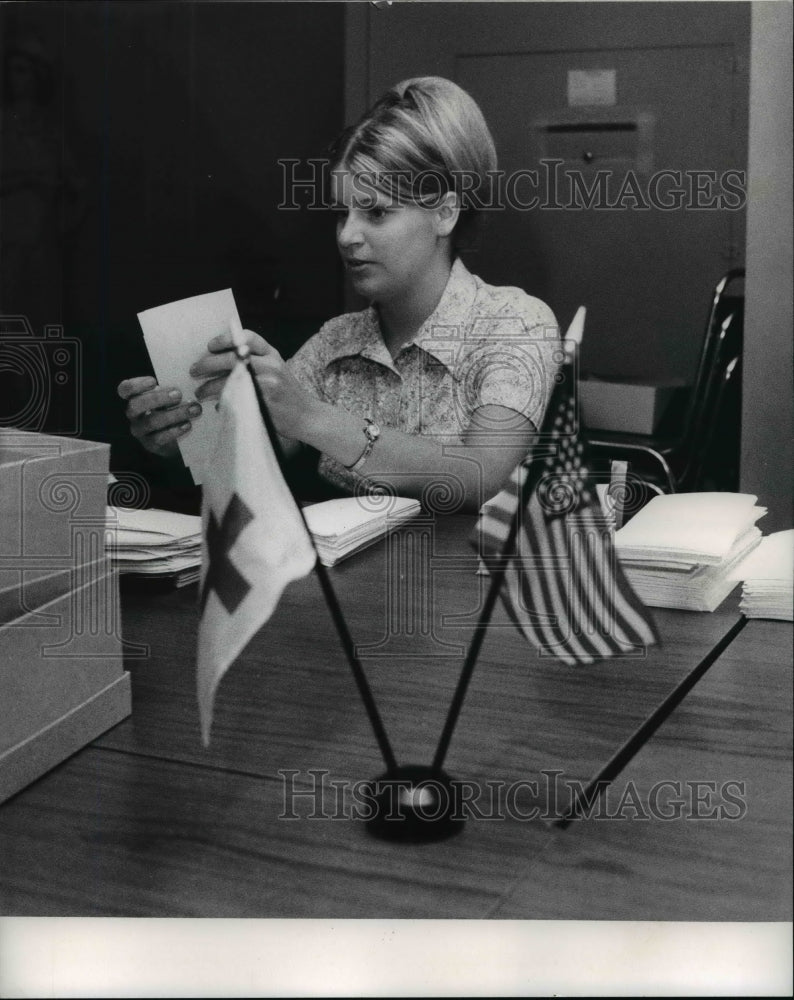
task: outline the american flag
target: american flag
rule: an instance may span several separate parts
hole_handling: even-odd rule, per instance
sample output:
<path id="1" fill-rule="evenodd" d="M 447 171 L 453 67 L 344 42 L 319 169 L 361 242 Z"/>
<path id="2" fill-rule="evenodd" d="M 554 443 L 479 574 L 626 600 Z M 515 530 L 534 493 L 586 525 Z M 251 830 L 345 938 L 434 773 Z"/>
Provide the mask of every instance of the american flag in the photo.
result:
<path id="1" fill-rule="evenodd" d="M 655 630 L 647 612 L 623 574 L 615 554 L 611 524 L 601 509 L 592 472 L 586 467 L 584 448 L 579 438 L 572 364 L 566 364 L 559 374 L 537 445 L 514 471 L 506 488 L 485 505 L 472 540 L 493 577 L 508 613 L 522 633 L 544 655 L 551 655 L 570 665 L 591 663 L 600 658 L 628 654 L 641 655 L 647 646 L 658 641 Z"/>

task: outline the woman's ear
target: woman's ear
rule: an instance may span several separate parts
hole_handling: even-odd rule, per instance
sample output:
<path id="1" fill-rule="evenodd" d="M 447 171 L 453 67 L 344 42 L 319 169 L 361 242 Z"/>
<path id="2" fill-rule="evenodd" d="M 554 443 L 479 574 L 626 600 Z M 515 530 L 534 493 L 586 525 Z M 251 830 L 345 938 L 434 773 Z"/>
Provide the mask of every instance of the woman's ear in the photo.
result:
<path id="1" fill-rule="evenodd" d="M 439 236 L 444 237 L 451 235 L 457 223 L 460 213 L 460 206 L 458 195 L 454 192 L 447 192 L 435 210 L 437 232 Z"/>

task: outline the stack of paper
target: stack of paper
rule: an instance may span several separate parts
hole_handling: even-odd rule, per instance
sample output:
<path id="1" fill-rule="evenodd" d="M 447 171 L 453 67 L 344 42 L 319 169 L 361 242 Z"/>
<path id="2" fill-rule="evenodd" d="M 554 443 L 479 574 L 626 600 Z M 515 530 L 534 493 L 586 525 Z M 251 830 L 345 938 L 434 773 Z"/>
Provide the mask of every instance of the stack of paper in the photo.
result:
<path id="1" fill-rule="evenodd" d="M 201 561 L 201 517 L 155 509 L 134 509 L 108 506 L 109 543 L 114 565 L 122 575 L 143 578 L 162 578 L 177 587 L 199 580 Z M 321 562 L 329 567 L 371 544 L 419 512 L 421 507 L 418 501 L 406 498 L 365 496 L 330 500 L 305 507 L 303 512 Z"/>
<path id="2" fill-rule="evenodd" d="M 320 561 L 326 566 L 330 566 L 369 545 L 410 518 L 418 514 L 421 508 L 418 501 L 399 497 L 371 497 L 363 496 L 337 499 L 322 502 L 304 508 L 304 516 L 315 543 Z"/>
<path id="3" fill-rule="evenodd" d="M 622 528 L 615 534 L 616 551 L 628 578 L 640 598 L 648 605 L 706 611 L 714 611 L 737 584 L 731 573 L 739 562 L 760 543 L 761 534 L 755 523 L 767 510 L 755 505 L 757 497 L 747 494 L 725 493 L 696 493 L 656 496 Z"/>
<path id="4" fill-rule="evenodd" d="M 736 566 L 731 575 L 733 580 L 743 580 L 743 594 L 740 608 L 748 618 L 770 618 L 790 621 L 794 620 L 794 529 L 777 532 L 763 538 L 757 548 Z"/>
<path id="5" fill-rule="evenodd" d="M 135 509 L 109 506 L 107 523 L 113 562 L 121 574 L 128 576 L 166 579 L 175 586 L 182 586 L 198 579 L 200 574 L 201 554 L 201 520 L 199 516 L 182 514 L 156 509 Z"/>

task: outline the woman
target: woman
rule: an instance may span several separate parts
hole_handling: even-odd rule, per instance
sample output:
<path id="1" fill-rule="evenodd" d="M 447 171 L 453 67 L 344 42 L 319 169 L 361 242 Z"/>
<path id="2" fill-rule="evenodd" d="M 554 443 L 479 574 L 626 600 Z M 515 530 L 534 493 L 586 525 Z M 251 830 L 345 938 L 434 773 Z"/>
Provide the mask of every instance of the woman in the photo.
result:
<path id="1" fill-rule="evenodd" d="M 493 141 L 479 109 L 470 96 L 449 80 L 427 77 L 403 81 L 382 97 L 357 125 L 342 134 L 333 149 L 332 185 L 339 248 L 354 289 L 372 303 L 368 309 L 332 319 L 287 362 L 257 334 L 247 332 L 257 376 L 276 427 L 290 455 L 307 445 L 320 453 L 320 477 L 337 488 L 352 493 L 367 483 L 387 483 L 400 495 L 426 497 L 437 488 L 457 499 L 451 506 L 474 509 L 495 493 L 527 450 L 544 413 L 559 356 L 558 328 L 549 307 L 518 289 L 490 287 L 467 271 L 456 251 L 474 221 L 497 165 Z M 119 384 L 134 434 L 151 452 L 167 456 L 200 413 L 200 404 L 184 404 L 149 378 L 136 378 Z M 191 368 L 191 375 L 205 379 L 195 394 L 202 403 L 216 399 L 234 362 L 229 334 L 221 334 L 208 344 L 208 353 Z"/>

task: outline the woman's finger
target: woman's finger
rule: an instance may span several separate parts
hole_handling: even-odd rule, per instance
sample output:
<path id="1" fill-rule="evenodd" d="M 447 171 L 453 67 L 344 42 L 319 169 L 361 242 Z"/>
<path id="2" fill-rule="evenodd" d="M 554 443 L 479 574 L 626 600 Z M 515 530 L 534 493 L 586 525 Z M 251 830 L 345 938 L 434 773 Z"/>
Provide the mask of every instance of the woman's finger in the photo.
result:
<path id="1" fill-rule="evenodd" d="M 188 421 L 173 427 L 152 434 L 145 442 L 149 449 L 155 451 L 168 449 L 169 446 L 189 432 L 192 428 L 190 421 Z"/>
<path id="2" fill-rule="evenodd" d="M 195 395 L 197 399 L 203 401 L 219 398 L 227 379 L 228 375 L 207 380 L 197 387 Z"/>
<path id="3" fill-rule="evenodd" d="M 236 362 L 236 357 L 233 351 L 226 351 L 222 353 L 205 354 L 190 367 L 189 374 L 195 378 L 202 378 L 218 375 L 222 373 L 229 374 Z"/>
<path id="4" fill-rule="evenodd" d="M 135 420 L 145 413 L 158 409 L 173 407 L 180 403 L 182 396 L 180 390 L 173 388 L 162 388 L 158 387 L 149 391 L 140 393 L 130 399 L 125 411 L 127 418 L 131 421 Z"/>
<path id="5" fill-rule="evenodd" d="M 142 376 L 123 380 L 117 387 L 117 394 L 124 400 L 129 400 L 134 396 L 146 391 L 153 389 L 157 386 L 157 382 L 155 378 L 151 376 Z"/>
<path id="6" fill-rule="evenodd" d="M 132 422 L 132 433 L 137 437 L 143 437 L 171 427 L 177 426 L 192 419 L 197 419 L 202 413 L 202 405 L 196 402 L 191 403 L 164 410 L 156 410 Z"/>
<path id="7" fill-rule="evenodd" d="M 260 355 L 264 355 L 275 350 L 259 335 L 252 331 L 244 330 L 243 333 L 247 344 L 252 354 Z M 227 331 L 211 339 L 208 344 L 208 350 L 212 353 L 216 353 L 231 350 L 235 347 L 230 331 Z"/>

